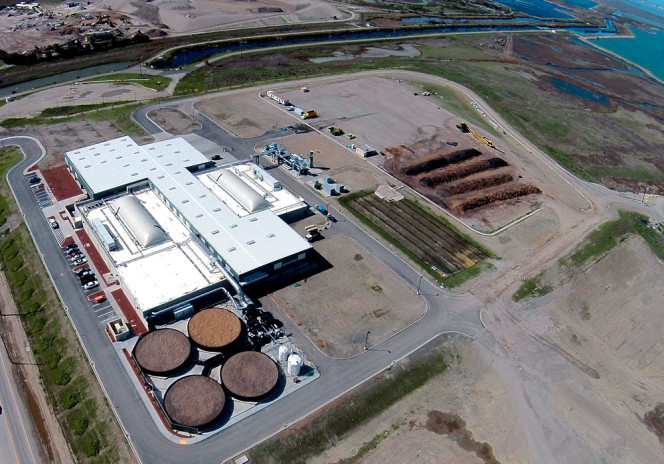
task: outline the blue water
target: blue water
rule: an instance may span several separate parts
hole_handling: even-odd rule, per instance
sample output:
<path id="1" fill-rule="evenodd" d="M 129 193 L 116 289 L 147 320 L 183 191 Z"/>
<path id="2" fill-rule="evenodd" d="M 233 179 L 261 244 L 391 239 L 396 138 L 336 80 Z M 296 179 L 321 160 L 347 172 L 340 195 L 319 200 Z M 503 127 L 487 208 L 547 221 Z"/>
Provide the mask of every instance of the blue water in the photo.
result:
<path id="1" fill-rule="evenodd" d="M 646 69 L 659 79 L 664 80 L 664 51 L 664 31 L 660 30 L 648 32 L 633 28 L 630 28 L 635 38 L 592 39 L 592 43 L 619 55 L 636 64 Z"/>
<path id="2" fill-rule="evenodd" d="M 562 0 L 566 3 L 569 4 L 583 8 L 589 9 L 594 7 L 598 5 L 596 2 L 588 0 Z"/>
<path id="3" fill-rule="evenodd" d="M 571 13 L 572 10 L 549 2 L 545 0 L 496 0 L 496 2 L 535 17 L 546 18 L 570 19 L 575 17 L 560 10 L 570 11 Z"/>
<path id="4" fill-rule="evenodd" d="M 499 18 L 445 18 L 433 16 L 418 16 L 416 17 L 410 17 L 402 18 L 402 22 L 407 23 L 421 24 L 428 23 L 437 23 L 448 24 L 457 23 L 462 24 L 470 22 L 476 23 L 480 22 L 497 23 L 495 24 L 508 23 L 512 23 L 516 21 L 525 22 L 542 22 L 538 18 L 524 17 L 507 18 L 503 19 Z"/>
<path id="5" fill-rule="evenodd" d="M 582 98 L 593 101 L 608 104 L 610 104 L 610 100 L 602 93 L 596 93 L 562 80 L 557 79 L 549 76 L 548 80 L 555 86 L 559 89 L 563 91 Z"/>
<path id="6" fill-rule="evenodd" d="M 612 20 L 608 18 L 604 18 L 605 26 L 600 28 L 594 27 L 590 27 L 585 29 L 585 30 L 577 28 L 566 28 L 564 29 L 569 30 L 581 35 L 613 35 L 617 32 Z"/>

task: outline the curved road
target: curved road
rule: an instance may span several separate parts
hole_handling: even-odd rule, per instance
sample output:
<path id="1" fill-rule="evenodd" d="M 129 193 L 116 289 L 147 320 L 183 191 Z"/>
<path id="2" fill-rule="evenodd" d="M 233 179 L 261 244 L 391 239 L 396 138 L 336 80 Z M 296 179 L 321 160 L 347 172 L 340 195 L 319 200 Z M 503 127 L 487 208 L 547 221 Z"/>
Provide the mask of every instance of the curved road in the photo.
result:
<path id="1" fill-rule="evenodd" d="M 291 424 L 315 411 L 414 351 L 442 333 L 453 332 L 473 336 L 483 329 L 480 317 L 482 303 L 472 296 L 443 293 L 426 279 L 422 280 L 421 291 L 429 309 L 424 317 L 398 334 L 358 356 L 348 359 L 332 359 L 322 354 L 312 342 L 305 338 L 297 328 L 289 327 L 295 341 L 319 368 L 322 375 L 319 379 L 291 394 L 249 417 L 198 443 L 184 446 L 175 443 L 162 434 L 153 420 L 93 313 L 87 310 L 89 306 L 74 276 L 63 259 L 58 245 L 24 178 L 24 171 L 44 155 L 43 147 L 34 139 L 26 137 L 12 137 L 4 142 L 18 145 L 27 157 L 9 172 L 8 180 L 54 284 L 77 331 L 87 354 L 106 394 L 141 461 L 148 463 L 220 463 L 248 449 Z M 342 220 L 334 226 L 338 232 L 351 236 L 392 269 L 415 289 L 420 279 L 420 274 L 352 222 Z M 295 184 L 298 194 L 313 195 L 300 185 Z M 276 312 L 270 300 L 264 300 L 263 304 Z M 223 131 L 216 134 L 222 138 L 231 136 Z M 332 211 L 340 220 L 344 216 L 337 211 Z M 298 417 L 293 417 L 293 411 L 298 411 Z"/>

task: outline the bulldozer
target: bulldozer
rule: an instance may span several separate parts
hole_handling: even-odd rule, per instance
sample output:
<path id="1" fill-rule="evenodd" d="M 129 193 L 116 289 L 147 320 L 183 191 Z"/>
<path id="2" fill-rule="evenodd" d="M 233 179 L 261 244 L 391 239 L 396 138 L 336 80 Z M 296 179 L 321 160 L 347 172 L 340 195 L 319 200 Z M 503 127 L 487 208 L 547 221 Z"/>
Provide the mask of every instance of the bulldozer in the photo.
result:
<path id="1" fill-rule="evenodd" d="M 465 122 L 461 122 L 460 124 L 456 126 L 462 133 L 471 133 L 474 137 L 487 145 L 492 148 L 496 148 L 493 142 L 489 139 L 477 133 L 470 128 Z"/>

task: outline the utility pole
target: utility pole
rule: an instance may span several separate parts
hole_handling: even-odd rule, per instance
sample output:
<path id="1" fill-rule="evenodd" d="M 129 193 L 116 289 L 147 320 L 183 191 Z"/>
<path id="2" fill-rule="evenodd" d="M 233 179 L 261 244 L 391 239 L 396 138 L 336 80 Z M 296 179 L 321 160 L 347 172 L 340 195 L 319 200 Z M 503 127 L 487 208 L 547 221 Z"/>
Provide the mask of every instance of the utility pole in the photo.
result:
<path id="1" fill-rule="evenodd" d="M 417 295 L 421 295 L 420 290 L 421 284 L 423 277 L 423 275 L 420 275 L 420 278 L 418 284 L 417 291 Z"/>

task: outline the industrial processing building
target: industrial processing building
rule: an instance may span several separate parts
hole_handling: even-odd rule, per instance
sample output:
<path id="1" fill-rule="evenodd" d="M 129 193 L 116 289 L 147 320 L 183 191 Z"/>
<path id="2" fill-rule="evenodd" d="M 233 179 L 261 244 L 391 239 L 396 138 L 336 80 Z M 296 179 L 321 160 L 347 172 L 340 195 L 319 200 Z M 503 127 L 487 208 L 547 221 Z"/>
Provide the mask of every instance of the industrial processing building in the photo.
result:
<path id="1" fill-rule="evenodd" d="M 311 245 L 285 222 L 302 217 L 308 208 L 305 202 L 281 187 L 280 183 L 259 166 L 249 163 L 235 163 L 219 167 L 183 139 L 177 138 L 141 146 L 126 136 L 65 153 L 66 165 L 92 200 L 76 205 L 84 224 L 113 263 L 117 275 L 130 292 L 137 310 L 146 317 L 155 312 L 180 310 L 194 299 L 221 290 L 225 281 L 241 293 L 241 286 L 290 272 L 306 265 Z"/>

